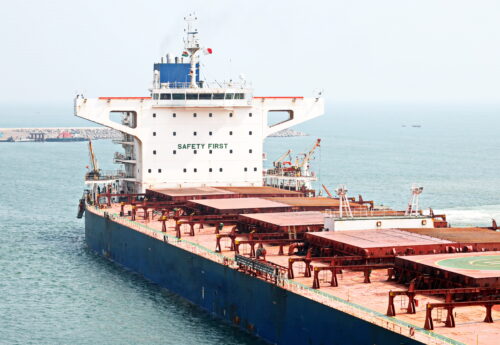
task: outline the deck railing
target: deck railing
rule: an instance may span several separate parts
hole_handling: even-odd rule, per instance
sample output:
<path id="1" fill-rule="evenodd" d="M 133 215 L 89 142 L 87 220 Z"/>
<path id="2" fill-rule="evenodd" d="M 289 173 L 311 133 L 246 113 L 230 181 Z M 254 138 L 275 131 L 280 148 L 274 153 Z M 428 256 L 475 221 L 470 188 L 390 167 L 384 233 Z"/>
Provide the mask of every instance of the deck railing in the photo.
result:
<path id="1" fill-rule="evenodd" d="M 324 304 L 348 314 L 386 329 L 403 335 L 421 342 L 425 344 L 438 345 L 443 345 L 447 344 L 456 345 L 466 345 L 466 344 L 434 332 L 398 319 L 394 317 L 389 317 L 381 313 L 343 299 L 320 290 L 314 289 L 281 275 L 278 278 L 277 283 L 280 287 L 308 298 L 319 303 Z M 110 213 L 105 210 L 94 207 L 92 211 L 103 215 L 107 213 L 111 219 L 129 226 L 158 239 L 193 253 L 211 260 L 231 267 L 236 269 L 238 267 L 234 259 L 216 252 L 198 244 L 184 239 L 180 239 L 174 236 L 152 228 L 144 224 L 131 220 L 126 217 L 121 217 L 116 213 Z"/>

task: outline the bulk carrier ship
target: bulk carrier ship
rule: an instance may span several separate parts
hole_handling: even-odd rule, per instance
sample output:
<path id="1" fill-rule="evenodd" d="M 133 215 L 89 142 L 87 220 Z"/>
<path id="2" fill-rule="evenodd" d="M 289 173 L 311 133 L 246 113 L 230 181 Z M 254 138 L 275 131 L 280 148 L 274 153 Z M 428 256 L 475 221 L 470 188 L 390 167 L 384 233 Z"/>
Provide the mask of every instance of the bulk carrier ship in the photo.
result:
<path id="1" fill-rule="evenodd" d="M 124 167 L 117 172 L 106 172 L 99 169 L 90 143 L 91 167 L 85 177 L 87 188 L 79 208 L 79 218 L 85 216 L 85 236 L 88 247 L 97 253 L 138 273 L 190 301 L 215 316 L 273 344 L 493 344 L 500 333 L 500 311 L 496 309 L 500 301 L 500 234 L 494 221 L 491 227 L 457 228 L 450 226 L 445 215 L 421 212 L 418 202 L 422 187 L 413 186 L 408 208 L 400 211 L 378 206 L 372 201 L 349 197 L 343 185 L 327 197 L 316 196 L 311 184 L 316 178 L 308 169 L 308 160 L 320 141 L 298 163 L 284 162 L 281 156 L 272 169 L 263 170 L 263 140 L 269 135 L 324 114 L 324 100 L 319 97 L 257 97 L 245 83 L 210 83 L 200 79 L 199 52 L 212 50 L 200 46 L 195 16 L 188 16 L 183 57 L 167 56 L 154 65 L 153 86 L 148 97 L 101 97 L 93 99 L 78 95 L 75 100 L 75 115 L 122 132 L 123 137 L 115 142 L 123 147 L 123 152 L 115 154 L 114 161 Z M 289 118 L 271 126 L 267 118 L 274 112 L 286 112 Z M 122 118 L 116 122 L 114 114 Z"/>

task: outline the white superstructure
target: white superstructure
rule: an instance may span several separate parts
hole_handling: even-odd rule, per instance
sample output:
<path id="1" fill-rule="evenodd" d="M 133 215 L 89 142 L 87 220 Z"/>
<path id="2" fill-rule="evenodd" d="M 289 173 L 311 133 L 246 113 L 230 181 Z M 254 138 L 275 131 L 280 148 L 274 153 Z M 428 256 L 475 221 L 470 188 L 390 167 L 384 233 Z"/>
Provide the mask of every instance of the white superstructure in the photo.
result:
<path id="1" fill-rule="evenodd" d="M 125 192 L 141 192 L 148 188 L 193 187 L 204 186 L 261 186 L 263 182 L 263 140 L 270 134 L 322 115 L 324 111 L 324 102 L 322 98 L 285 97 L 253 97 L 253 90 L 245 86 L 229 83 L 212 85 L 199 80 L 198 54 L 200 49 L 192 16 L 189 17 L 184 56 L 189 55 L 189 64 L 178 58 L 172 59 L 168 55 L 165 63 L 155 64 L 153 86 L 150 97 L 101 97 L 92 99 L 77 95 L 75 102 L 75 115 L 117 130 L 123 133 L 123 139 L 116 142 L 122 145 L 124 152 L 115 154 L 115 162 L 124 165 L 124 174 L 120 188 Z M 289 114 L 288 119 L 272 126 L 267 125 L 270 112 L 285 112 Z M 123 114 L 120 121 L 114 121 L 114 113 Z"/>

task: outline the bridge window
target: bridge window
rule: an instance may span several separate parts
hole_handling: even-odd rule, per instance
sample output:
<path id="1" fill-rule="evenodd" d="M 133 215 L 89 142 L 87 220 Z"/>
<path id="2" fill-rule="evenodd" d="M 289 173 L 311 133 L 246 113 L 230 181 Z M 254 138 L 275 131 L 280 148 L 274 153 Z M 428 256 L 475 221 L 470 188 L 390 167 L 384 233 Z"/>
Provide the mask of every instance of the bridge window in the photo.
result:
<path id="1" fill-rule="evenodd" d="M 225 99 L 232 99 L 234 98 L 234 94 L 232 93 L 226 93 L 225 95 Z"/>
<path id="2" fill-rule="evenodd" d="M 234 99 L 244 99 L 244 94 L 242 93 L 236 93 Z"/>
<path id="3" fill-rule="evenodd" d="M 198 100 L 198 94 L 191 93 L 187 93 L 189 94 L 186 94 L 186 99 L 189 100 Z"/>
<path id="4" fill-rule="evenodd" d="M 159 98 L 159 94 L 155 93 L 151 96 L 153 96 L 153 100 L 158 100 Z"/>
<path id="5" fill-rule="evenodd" d="M 178 93 L 179 94 L 172 94 L 172 99 L 175 100 L 185 100 L 186 98 L 186 94 L 182 94 Z"/>
<path id="6" fill-rule="evenodd" d="M 170 93 L 163 93 L 161 94 L 160 95 L 160 99 L 163 100 L 170 100 L 172 97 Z"/>
<path id="7" fill-rule="evenodd" d="M 215 100 L 219 100 L 224 99 L 224 94 L 222 93 L 216 93 L 218 94 L 213 94 L 213 99 Z"/>
<path id="8" fill-rule="evenodd" d="M 199 94 L 199 99 L 202 100 L 211 100 L 212 98 L 212 94 Z"/>

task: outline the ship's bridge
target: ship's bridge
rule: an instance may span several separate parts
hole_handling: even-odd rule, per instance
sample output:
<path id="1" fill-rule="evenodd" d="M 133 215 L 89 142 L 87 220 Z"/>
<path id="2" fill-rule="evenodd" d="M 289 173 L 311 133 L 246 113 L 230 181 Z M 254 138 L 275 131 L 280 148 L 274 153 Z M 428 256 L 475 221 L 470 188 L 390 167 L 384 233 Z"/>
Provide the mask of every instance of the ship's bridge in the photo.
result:
<path id="1" fill-rule="evenodd" d="M 188 83 L 164 83 L 161 88 L 151 90 L 152 107 L 251 107 L 253 96 L 253 90 L 245 87 L 233 84 L 221 85 L 205 85 L 199 88 L 190 88 Z"/>
<path id="2" fill-rule="evenodd" d="M 168 188 L 214 186 L 261 186 L 263 182 L 263 140 L 271 134 L 324 114 L 324 101 L 319 97 L 255 97 L 249 84 L 241 76 L 238 83 L 231 80 L 225 83 L 200 80 L 200 66 L 198 55 L 201 48 L 192 21 L 187 20 L 185 47 L 181 57 L 173 57 L 169 54 L 153 65 L 153 81 L 149 97 L 110 97 L 88 98 L 79 95 L 75 100 L 75 115 L 120 131 L 124 137 L 119 141 L 124 151 L 115 154 L 115 162 L 123 165 L 126 185 L 121 189 L 128 192 L 140 192 L 148 188 Z M 284 119 L 277 123 L 271 123 L 274 113 L 282 113 Z M 210 55 L 212 49 L 206 49 Z"/>

